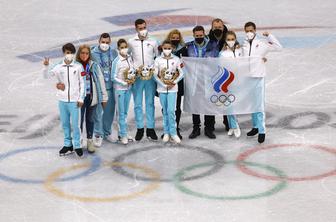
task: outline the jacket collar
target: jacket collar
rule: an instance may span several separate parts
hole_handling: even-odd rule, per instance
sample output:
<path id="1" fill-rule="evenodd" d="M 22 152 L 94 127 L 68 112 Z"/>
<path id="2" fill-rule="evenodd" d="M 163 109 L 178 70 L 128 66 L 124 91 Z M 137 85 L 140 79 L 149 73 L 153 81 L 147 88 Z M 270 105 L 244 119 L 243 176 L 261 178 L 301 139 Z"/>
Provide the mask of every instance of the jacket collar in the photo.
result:
<path id="1" fill-rule="evenodd" d="M 121 61 L 127 60 L 130 56 L 128 54 L 126 58 L 124 57 L 118 52 L 118 56 Z"/>
<path id="2" fill-rule="evenodd" d="M 92 50 L 92 52 L 97 53 L 113 53 L 110 51 L 114 50 L 111 48 L 111 44 L 108 50 L 106 51 L 102 51 L 99 47 L 99 45 L 95 46 Z"/>
<path id="3" fill-rule="evenodd" d="M 202 49 L 200 48 L 205 48 L 208 44 L 210 40 L 209 39 L 206 35 L 204 39 L 204 44 L 202 46 L 198 45 L 194 40 L 193 42 L 196 47 Z"/>
<path id="4" fill-rule="evenodd" d="M 63 66 L 68 66 L 72 67 L 74 65 L 75 61 L 75 60 L 74 58 L 70 64 L 66 64 L 63 58 L 62 65 Z"/>
<path id="5" fill-rule="evenodd" d="M 138 35 L 139 34 L 136 34 L 134 39 L 138 41 L 142 41 L 141 40 Z M 144 39 L 142 40 L 148 40 L 149 36 L 147 33 L 147 37 Z"/>

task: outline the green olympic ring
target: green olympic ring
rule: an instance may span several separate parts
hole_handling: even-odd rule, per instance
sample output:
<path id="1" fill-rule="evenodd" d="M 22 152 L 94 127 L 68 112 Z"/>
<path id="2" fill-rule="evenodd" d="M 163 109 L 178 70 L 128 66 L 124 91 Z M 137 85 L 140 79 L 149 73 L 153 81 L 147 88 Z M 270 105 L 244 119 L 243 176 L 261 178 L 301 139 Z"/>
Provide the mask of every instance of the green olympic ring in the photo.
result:
<path id="1" fill-rule="evenodd" d="M 268 190 L 264 192 L 259 193 L 250 195 L 234 196 L 218 196 L 210 195 L 194 191 L 188 188 L 182 184 L 182 180 L 185 176 L 186 172 L 191 171 L 195 169 L 205 167 L 212 166 L 216 163 L 210 162 L 199 164 L 194 165 L 184 168 L 174 175 L 174 183 L 176 188 L 182 192 L 190 195 L 202 198 L 217 200 L 240 200 L 255 199 L 268 196 L 275 194 L 284 189 L 287 185 L 286 175 L 280 170 L 268 165 L 261 164 L 250 162 L 242 161 L 244 162 L 239 162 L 240 165 L 242 163 L 247 165 L 261 168 L 271 172 L 277 176 L 281 179 L 275 186 Z M 227 161 L 226 164 L 238 164 L 237 161 Z"/>

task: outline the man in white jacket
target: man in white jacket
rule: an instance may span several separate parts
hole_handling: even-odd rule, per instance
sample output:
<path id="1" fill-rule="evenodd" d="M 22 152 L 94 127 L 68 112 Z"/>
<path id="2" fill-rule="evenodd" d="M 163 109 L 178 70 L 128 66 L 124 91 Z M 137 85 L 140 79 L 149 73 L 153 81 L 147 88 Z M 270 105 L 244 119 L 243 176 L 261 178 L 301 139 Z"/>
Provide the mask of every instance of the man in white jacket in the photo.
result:
<path id="1" fill-rule="evenodd" d="M 148 36 L 147 25 L 144 19 L 137 19 L 135 22 L 135 27 L 137 32 L 136 36 L 128 40 L 129 47 L 134 63 L 135 69 L 137 69 L 140 76 L 135 82 L 133 88 L 132 88 L 134 100 L 134 109 L 137 131 L 135 138 L 136 141 L 139 141 L 143 138 L 144 132 L 143 107 L 142 109 L 143 97 L 143 92 L 145 92 L 146 120 L 146 127 L 147 125 L 146 133 L 147 137 L 153 140 L 157 140 L 158 138 L 154 130 L 155 126 L 155 121 L 154 112 L 155 114 L 154 100 L 156 89 L 156 83 L 153 77 L 154 65 L 154 60 L 158 55 L 158 45 L 157 41 L 152 38 Z"/>
<path id="2" fill-rule="evenodd" d="M 57 90 L 57 95 L 59 102 L 59 107 L 60 117 L 64 134 L 64 146 L 59 152 L 60 155 L 64 155 L 69 152 L 72 152 L 74 147 L 78 156 L 83 156 L 83 151 L 80 142 L 80 126 L 79 117 L 80 107 L 82 107 L 85 94 L 84 79 L 80 74 L 84 71 L 82 65 L 77 62 L 75 62 L 74 57 L 76 50 L 73 44 L 67 42 L 62 48 L 64 55 L 64 60 L 61 61 L 49 70 L 48 68 L 49 64 L 49 60 L 47 57 L 44 61 L 45 68 L 43 72 L 45 78 L 48 78 L 50 76 L 56 77 L 58 83 L 63 86 Z M 72 140 L 71 131 L 71 127 L 73 130 L 73 142 Z"/>
<path id="3" fill-rule="evenodd" d="M 263 58 L 265 58 L 267 53 L 273 51 L 280 51 L 282 48 L 282 46 L 278 40 L 274 36 L 267 32 L 264 32 L 263 35 L 266 38 L 259 38 L 256 33 L 256 25 L 252 22 L 247 22 L 244 27 L 246 35 L 246 39 L 244 43 L 242 48 L 243 52 L 243 56 L 248 57 L 260 57 L 260 62 L 253 70 L 253 77 L 258 78 L 262 78 L 260 82 L 261 94 L 260 96 L 264 99 L 265 95 L 265 83 L 264 78 L 266 75 L 266 68 L 265 63 Z M 258 134 L 258 142 L 262 144 L 265 140 L 265 135 L 266 131 L 265 126 L 265 112 L 257 112 L 252 114 L 252 122 L 253 126 L 252 130 L 247 133 L 247 136 L 254 136 Z"/>

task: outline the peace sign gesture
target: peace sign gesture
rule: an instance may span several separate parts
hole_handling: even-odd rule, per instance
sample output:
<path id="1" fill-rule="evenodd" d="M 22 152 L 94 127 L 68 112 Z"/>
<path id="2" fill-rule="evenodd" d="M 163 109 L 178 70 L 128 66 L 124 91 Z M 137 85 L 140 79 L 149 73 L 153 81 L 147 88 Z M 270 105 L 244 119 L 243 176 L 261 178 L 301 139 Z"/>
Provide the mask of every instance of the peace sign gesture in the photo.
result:
<path id="1" fill-rule="evenodd" d="M 46 67 L 47 66 L 49 65 L 49 58 L 47 57 L 45 57 L 43 63 Z"/>

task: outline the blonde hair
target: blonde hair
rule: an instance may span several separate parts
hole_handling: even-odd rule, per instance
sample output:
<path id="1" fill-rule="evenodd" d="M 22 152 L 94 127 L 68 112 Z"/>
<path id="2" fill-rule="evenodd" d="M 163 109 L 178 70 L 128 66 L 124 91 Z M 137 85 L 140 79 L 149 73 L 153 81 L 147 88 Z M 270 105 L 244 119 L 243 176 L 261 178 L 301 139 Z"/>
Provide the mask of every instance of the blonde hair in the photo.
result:
<path id="1" fill-rule="evenodd" d="M 171 41 L 171 37 L 175 34 L 178 34 L 180 39 L 180 43 L 181 45 L 185 45 L 185 43 L 182 35 L 180 31 L 176 29 L 174 29 L 170 31 L 167 36 L 165 40 L 166 41 Z"/>
<path id="2" fill-rule="evenodd" d="M 91 60 L 91 49 L 89 45 L 87 44 L 82 44 L 84 45 L 80 45 L 77 52 L 76 57 L 76 61 L 81 62 L 85 62 L 80 59 L 80 54 L 83 49 L 88 49 L 89 53 L 89 56 L 88 61 Z"/>

